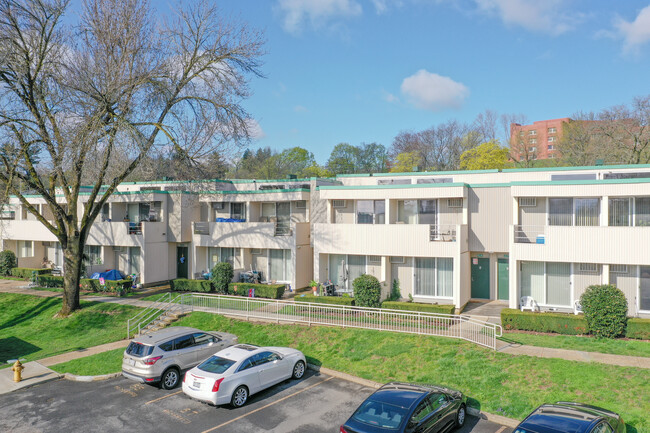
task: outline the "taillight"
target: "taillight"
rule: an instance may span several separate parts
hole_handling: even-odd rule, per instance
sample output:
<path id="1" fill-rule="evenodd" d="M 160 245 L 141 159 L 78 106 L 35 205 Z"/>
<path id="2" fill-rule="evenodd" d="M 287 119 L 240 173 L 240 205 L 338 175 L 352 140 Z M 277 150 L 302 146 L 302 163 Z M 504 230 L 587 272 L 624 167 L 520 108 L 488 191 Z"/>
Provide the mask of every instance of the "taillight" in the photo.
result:
<path id="1" fill-rule="evenodd" d="M 143 363 L 146 365 L 154 365 L 157 361 L 158 360 L 162 358 L 162 356 L 158 356 L 158 357 L 149 358 L 144 360 Z"/>
<path id="2" fill-rule="evenodd" d="M 347 433 L 347 432 L 341 424 L 340 429 L 340 433 Z"/>
<path id="3" fill-rule="evenodd" d="M 186 373 L 185 374 L 183 380 L 184 383 L 188 382 L 187 381 L 187 377 L 188 379 L 189 372 L 188 372 Z"/>
<path id="4" fill-rule="evenodd" d="M 218 392 L 221 383 L 224 379 L 223 377 L 215 381 L 214 386 L 213 384 L 212 392 Z"/>

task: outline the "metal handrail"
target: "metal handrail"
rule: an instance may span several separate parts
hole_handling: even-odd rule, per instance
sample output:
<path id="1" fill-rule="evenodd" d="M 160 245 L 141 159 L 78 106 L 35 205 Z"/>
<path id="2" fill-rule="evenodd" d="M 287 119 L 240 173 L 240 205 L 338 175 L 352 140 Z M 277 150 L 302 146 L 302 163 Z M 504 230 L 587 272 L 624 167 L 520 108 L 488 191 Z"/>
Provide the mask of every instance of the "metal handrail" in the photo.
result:
<path id="1" fill-rule="evenodd" d="M 513 227 L 514 243 L 544 243 L 545 241 L 546 226 L 542 226 L 514 225 Z M 543 239 L 543 242 L 539 242 L 540 239 Z"/>
<path id="2" fill-rule="evenodd" d="M 435 225 L 431 224 L 429 231 L 429 241 L 451 241 L 455 242 L 457 238 L 456 225 Z"/>

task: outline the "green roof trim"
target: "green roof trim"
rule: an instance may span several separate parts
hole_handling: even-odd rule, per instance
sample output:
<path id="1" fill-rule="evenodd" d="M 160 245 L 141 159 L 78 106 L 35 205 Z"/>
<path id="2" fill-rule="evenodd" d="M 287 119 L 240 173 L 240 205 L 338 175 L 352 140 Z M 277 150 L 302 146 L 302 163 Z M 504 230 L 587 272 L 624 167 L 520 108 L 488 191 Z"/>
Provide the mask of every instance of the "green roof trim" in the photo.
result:
<path id="1" fill-rule="evenodd" d="M 509 184 L 512 186 L 542 186 L 547 185 L 551 186 L 566 185 L 595 185 L 618 184 L 650 183 L 650 178 L 637 178 L 633 179 L 607 179 L 585 180 L 573 180 L 551 181 L 514 181 Z"/>
<path id="2" fill-rule="evenodd" d="M 357 185 L 335 186 L 320 186 L 315 189 L 320 190 L 359 190 L 382 189 L 393 189 L 416 188 L 425 188 L 448 187 L 464 187 L 468 185 L 465 183 L 433 183 L 431 184 L 400 184 L 378 185 Z"/>
<path id="3" fill-rule="evenodd" d="M 196 194 L 202 194 L 227 195 L 250 194 L 256 194 L 277 193 L 300 192 L 310 192 L 310 189 L 304 188 L 296 188 L 292 189 L 277 189 L 261 190 L 257 190 L 225 191 L 221 191 L 217 190 L 213 191 L 200 191 L 194 193 Z"/>
<path id="4" fill-rule="evenodd" d="M 591 166 L 578 166 L 574 167 L 570 166 L 554 167 L 541 167 L 529 168 L 507 169 L 501 170 L 504 172 L 524 172 L 529 171 L 529 172 L 552 171 L 571 171 L 594 170 L 629 169 L 650 168 L 650 164 L 627 164 L 625 165 L 613 165 Z"/>
<path id="5" fill-rule="evenodd" d="M 340 174 L 335 177 L 381 177 L 404 176 L 415 176 L 438 175 L 444 175 L 463 174 L 474 173 L 478 174 L 493 173 L 499 172 L 499 169 L 487 169 L 483 170 L 463 170 L 441 171 L 408 172 L 388 173 L 357 174 Z"/>

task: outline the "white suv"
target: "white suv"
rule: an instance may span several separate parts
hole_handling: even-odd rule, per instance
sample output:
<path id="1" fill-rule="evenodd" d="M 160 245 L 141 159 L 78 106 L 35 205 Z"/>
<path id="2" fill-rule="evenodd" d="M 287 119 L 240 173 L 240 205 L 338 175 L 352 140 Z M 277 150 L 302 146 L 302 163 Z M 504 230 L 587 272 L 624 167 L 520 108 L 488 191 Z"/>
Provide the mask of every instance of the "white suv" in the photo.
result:
<path id="1" fill-rule="evenodd" d="M 170 327 L 159 331 L 139 336 L 131 341 L 124 354 L 122 366 L 122 375 L 126 378 L 146 383 L 159 383 L 163 389 L 171 389 L 177 386 L 183 372 L 195 366 L 213 354 L 223 349 L 238 343 L 238 338 L 234 335 L 226 333 L 208 332 L 193 328 L 185 327 Z"/>

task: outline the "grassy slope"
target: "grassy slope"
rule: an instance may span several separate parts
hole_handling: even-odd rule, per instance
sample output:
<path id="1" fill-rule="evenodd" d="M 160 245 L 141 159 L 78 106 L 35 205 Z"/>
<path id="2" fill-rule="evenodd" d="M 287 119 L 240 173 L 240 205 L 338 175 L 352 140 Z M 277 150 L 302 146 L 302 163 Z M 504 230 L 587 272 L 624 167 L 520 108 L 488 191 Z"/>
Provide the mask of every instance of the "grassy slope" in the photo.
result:
<path id="1" fill-rule="evenodd" d="M 640 431 L 650 431 L 650 401 L 642 396 L 650 396 L 650 371 L 591 363 L 508 355 L 456 340 L 367 330 L 252 323 L 199 312 L 195 312 L 174 324 L 210 330 L 222 330 L 238 335 L 240 341 L 263 345 L 284 345 L 301 349 L 312 363 L 380 382 L 395 380 L 444 384 L 464 391 L 482 410 L 522 420 L 535 407 L 545 402 L 564 400 L 582 401 L 602 406 L 622 414 L 626 422 Z"/>
<path id="2" fill-rule="evenodd" d="M 61 298 L 44 298 L 26 295 L 0 293 L 0 362 L 19 357 L 24 358 L 29 361 L 123 339 L 126 335 L 126 321 L 141 309 L 135 307 L 111 304 L 81 301 L 82 308 L 66 319 L 53 317 L 61 309 Z"/>
<path id="3" fill-rule="evenodd" d="M 604 353 L 631 356 L 650 357 L 650 342 L 641 340 L 605 339 L 599 339 L 584 336 L 552 335 L 510 332 L 505 331 L 503 340 L 515 342 L 521 344 L 534 346 Z"/>
<path id="4" fill-rule="evenodd" d="M 66 362 L 54 365 L 50 368 L 60 373 L 69 373 L 77 375 L 100 375 L 112 373 L 116 373 L 121 371 L 121 364 L 125 349 L 121 348 Z"/>

